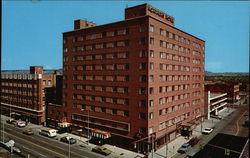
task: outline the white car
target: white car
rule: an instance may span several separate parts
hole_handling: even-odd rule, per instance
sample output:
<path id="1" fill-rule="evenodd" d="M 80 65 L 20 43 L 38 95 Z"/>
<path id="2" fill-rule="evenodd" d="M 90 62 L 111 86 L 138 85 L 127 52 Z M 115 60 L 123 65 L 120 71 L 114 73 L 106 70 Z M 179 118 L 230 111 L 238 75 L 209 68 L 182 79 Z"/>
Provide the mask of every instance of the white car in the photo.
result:
<path id="1" fill-rule="evenodd" d="M 26 125 L 26 123 L 22 121 L 18 121 L 16 124 L 16 126 L 21 127 L 25 127 Z"/>
<path id="2" fill-rule="evenodd" d="M 202 134 L 209 134 L 214 130 L 211 128 L 205 128 L 202 132 Z"/>

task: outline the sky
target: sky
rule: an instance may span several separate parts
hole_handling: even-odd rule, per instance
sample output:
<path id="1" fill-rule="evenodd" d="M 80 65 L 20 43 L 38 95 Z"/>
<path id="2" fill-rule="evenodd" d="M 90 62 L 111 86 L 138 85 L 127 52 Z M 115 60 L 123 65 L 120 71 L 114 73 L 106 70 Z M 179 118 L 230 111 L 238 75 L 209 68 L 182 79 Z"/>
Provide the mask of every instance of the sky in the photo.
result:
<path id="1" fill-rule="evenodd" d="M 2 53 L 1 57 L 2 63 L 2 70 L 23 70 L 35 65 L 44 66 L 45 69 L 58 69 L 62 68 L 62 32 L 73 31 L 73 22 L 77 19 L 92 21 L 98 25 L 106 24 L 124 20 L 124 10 L 126 6 L 130 7 L 144 3 L 148 3 L 152 5 L 156 8 L 175 18 L 175 27 L 206 41 L 205 52 L 205 70 L 212 72 L 249 72 L 249 1 L 154 1 L 68 1 L 50 1 L 46 0 L 10 1 L 2 1 Z"/>

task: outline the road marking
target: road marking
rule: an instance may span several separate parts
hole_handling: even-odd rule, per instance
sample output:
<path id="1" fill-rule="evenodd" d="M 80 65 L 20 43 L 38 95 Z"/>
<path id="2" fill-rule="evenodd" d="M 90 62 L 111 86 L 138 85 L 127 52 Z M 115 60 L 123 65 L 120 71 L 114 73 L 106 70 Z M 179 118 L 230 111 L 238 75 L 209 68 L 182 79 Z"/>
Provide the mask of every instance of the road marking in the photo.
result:
<path id="1" fill-rule="evenodd" d="M 42 146 L 40 146 L 36 144 L 31 142 L 24 139 L 11 134 L 10 134 L 6 132 L 3 133 L 7 133 L 5 134 L 10 135 L 18 139 L 20 139 L 31 144 L 44 149 L 48 151 L 61 156 L 62 157 L 67 158 L 67 156 L 61 154 L 49 149 Z"/>
<path id="2" fill-rule="evenodd" d="M 237 127 L 237 130 L 235 136 L 237 136 L 239 131 L 239 121 L 247 111 L 245 111 L 237 121 L 237 125 L 236 123 Z"/>

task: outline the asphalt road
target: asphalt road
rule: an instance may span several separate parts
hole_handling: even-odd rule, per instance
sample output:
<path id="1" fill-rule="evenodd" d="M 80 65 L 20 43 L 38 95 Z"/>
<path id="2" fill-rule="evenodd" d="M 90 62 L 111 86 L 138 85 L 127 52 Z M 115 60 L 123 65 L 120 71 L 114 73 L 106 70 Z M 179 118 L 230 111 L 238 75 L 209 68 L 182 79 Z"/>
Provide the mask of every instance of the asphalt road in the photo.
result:
<path id="1" fill-rule="evenodd" d="M 219 133 L 223 133 L 227 134 L 240 136 L 247 137 L 249 133 L 248 128 L 242 126 L 243 122 L 249 117 L 249 104 L 242 105 L 236 109 L 236 111 L 225 118 L 223 119 L 215 125 L 215 127 L 212 133 L 208 135 L 202 135 L 201 139 L 198 144 L 197 144 L 193 147 L 187 152 L 191 152 L 198 151 L 210 141 L 213 137 Z M 172 158 L 183 158 L 187 155 L 178 153 Z"/>
<path id="2" fill-rule="evenodd" d="M 11 139 L 15 140 L 15 146 L 16 146 L 21 149 L 23 153 L 28 155 L 28 153 L 30 154 L 30 158 L 61 158 L 68 158 L 69 156 L 69 145 L 59 141 L 59 140 L 54 139 L 41 136 L 37 133 L 34 134 L 36 135 L 29 136 L 22 133 L 23 129 L 18 128 L 13 126 L 14 125 L 5 124 L 5 128 L 4 132 L 5 136 L 5 142 Z M 73 144 L 75 145 L 70 145 L 70 157 L 73 158 L 100 158 L 105 157 L 101 155 L 90 151 L 89 150 L 82 147 L 77 144 Z M 1 133 L 2 135 L 2 130 Z"/>

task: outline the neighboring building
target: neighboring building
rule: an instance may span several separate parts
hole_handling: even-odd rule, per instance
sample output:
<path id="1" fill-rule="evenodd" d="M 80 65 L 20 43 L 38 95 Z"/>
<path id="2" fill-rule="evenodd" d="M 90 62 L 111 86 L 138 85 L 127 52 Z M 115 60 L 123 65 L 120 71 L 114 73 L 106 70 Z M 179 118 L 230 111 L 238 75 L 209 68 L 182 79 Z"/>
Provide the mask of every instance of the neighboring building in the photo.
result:
<path id="1" fill-rule="evenodd" d="M 58 77 L 61 73 L 58 71 L 43 71 L 43 66 L 31 66 L 30 71 L 22 70 L 6 70 L 1 72 L 1 108 L 2 114 L 20 119 L 31 122 L 37 124 L 41 124 L 45 122 L 45 114 L 46 102 L 56 102 L 60 100 L 60 93 L 57 92 L 57 89 L 60 90 L 60 87 L 56 87 L 56 81 Z"/>
<path id="2" fill-rule="evenodd" d="M 249 144 L 249 140 L 247 137 L 243 137 L 225 134 L 219 133 L 203 147 L 202 148 L 197 154 L 195 154 L 194 158 L 248 158 L 249 155 L 247 154 L 249 151 L 249 147 L 248 149 Z"/>
<path id="3" fill-rule="evenodd" d="M 97 26 L 93 23 L 81 20 L 76 20 L 73 31 L 63 33 L 63 99 L 62 106 L 50 106 L 55 111 L 50 113 L 49 117 L 53 120 L 65 120 L 71 123 L 74 129 L 87 129 L 89 124 L 90 129 L 97 129 L 110 132 L 113 139 L 126 139 L 126 141 L 117 141 L 115 142 L 130 143 L 143 137 L 149 137 L 154 133 L 157 146 L 164 144 L 167 137 L 172 140 L 179 134 L 179 127 L 184 123 L 197 119 L 203 115 L 204 111 L 204 65 L 205 41 L 174 27 L 174 18 L 147 4 L 143 4 L 137 6 L 125 9 L 125 20 L 108 24 Z"/>
<path id="4" fill-rule="evenodd" d="M 240 99 L 240 95 L 239 97 L 240 91 L 239 92 L 240 83 L 234 84 L 235 83 L 219 82 L 213 82 L 209 81 L 211 82 L 206 82 L 205 86 L 205 90 L 206 92 L 210 91 L 212 93 L 227 93 L 228 95 L 228 102 L 229 104 L 233 104 L 239 101 Z"/>
<path id="5" fill-rule="evenodd" d="M 227 102 L 228 98 L 227 97 L 227 93 L 212 93 L 209 91 L 207 92 L 205 92 L 205 114 L 207 115 L 207 119 L 210 119 L 210 117 L 215 117 L 219 118 L 216 116 L 218 116 L 218 112 L 222 110 L 226 107 L 228 103 Z"/>

